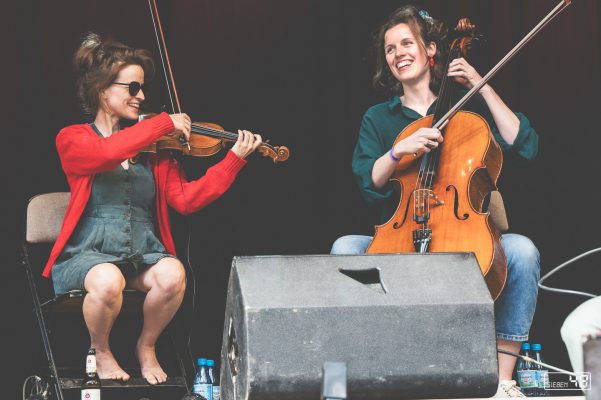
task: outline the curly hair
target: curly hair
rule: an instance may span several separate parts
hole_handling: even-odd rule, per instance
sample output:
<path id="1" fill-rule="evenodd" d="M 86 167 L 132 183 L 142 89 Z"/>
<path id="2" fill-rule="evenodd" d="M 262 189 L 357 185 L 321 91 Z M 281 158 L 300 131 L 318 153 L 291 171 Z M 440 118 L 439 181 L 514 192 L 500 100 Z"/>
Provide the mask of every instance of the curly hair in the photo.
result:
<path id="1" fill-rule="evenodd" d="M 387 31 L 399 24 L 403 23 L 407 24 L 415 36 L 421 42 L 421 46 L 425 49 L 427 44 L 434 42 L 437 49 L 434 57 L 437 62 L 431 69 L 430 89 L 433 93 L 438 94 L 443 75 L 444 64 L 442 61 L 446 55 L 446 48 L 445 43 L 447 39 L 447 29 L 443 23 L 430 17 L 427 13 L 421 12 L 415 7 L 411 5 L 406 5 L 395 10 L 381 26 L 374 38 L 374 50 L 376 54 L 376 71 L 372 80 L 373 84 L 376 89 L 384 89 L 388 95 L 402 95 L 403 91 L 402 84 L 394 77 L 387 64 L 384 47 L 384 38 Z"/>
<path id="2" fill-rule="evenodd" d="M 77 78 L 77 94 L 85 114 L 94 116 L 100 107 L 100 93 L 111 85 L 117 77 L 121 69 L 129 65 L 139 65 L 144 71 L 145 77 L 148 81 L 154 74 L 154 63 L 150 52 L 143 49 L 135 49 L 113 40 L 102 40 L 99 35 L 89 32 L 84 38 L 79 48 L 74 55 L 73 62 Z"/>

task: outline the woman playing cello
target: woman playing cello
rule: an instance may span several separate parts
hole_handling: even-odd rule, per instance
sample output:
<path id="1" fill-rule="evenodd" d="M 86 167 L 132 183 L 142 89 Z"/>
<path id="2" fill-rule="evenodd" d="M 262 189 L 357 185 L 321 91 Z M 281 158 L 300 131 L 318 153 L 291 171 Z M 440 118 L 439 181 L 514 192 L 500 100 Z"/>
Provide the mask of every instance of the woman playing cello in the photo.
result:
<path id="1" fill-rule="evenodd" d="M 396 137 L 406 126 L 425 115 L 433 114 L 442 77 L 444 73 L 470 90 L 482 78 L 463 57 L 450 62 L 448 71 L 443 71 L 445 64 L 443 47 L 446 33 L 442 24 L 432 18 L 424 11 L 418 11 L 414 6 L 405 6 L 396 10 L 380 28 L 375 43 L 377 62 L 374 84 L 387 89 L 392 96 L 389 101 L 371 107 L 364 115 L 354 153 L 352 166 L 364 198 L 371 204 L 377 205 L 381 211 L 381 222 L 388 221 L 397 206 L 389 180 L 403 157 L 415 157 L 429 152 L 443 142 L 442 132 L 433 128 L 421 128 L 408 137 L 394 144 Z M 507 260 L 508 276 L 503 292 L 495 303 L 497 342 L 498 348 L 518 352 L 522 341 L 526 341 L 535 310 L 539 272 L 539 254 L 533 243 L 526 237 L 515 234 L 504 234 L 500 241 Z M 527 159 L 533 159 L 537 153 L 538 137 L 525 116 L 511 111 L 488 84 L 464 108 L 483 116 L 491 127 L 494 138 L 504 151 L 512 151 Z M 496 397 L 524 397 L 511 379 L 516 358 L 499 353 L 499 387 Z M 339 238 L 333 245 L 331 254 L 364 254 L 373 239 L 368 236 L 350 235 Z"/>
<path id="2" fill-rule="evenodd" d="M 261 145 L 261 137 L 246 131 L 239 131 L 239 139 L 221 161 L 207 170 L 205 175 L 197 180 L 187 181 L 183 171 L 169 153 L 161 152 L 135 164 L 128 161 L 142 149 L 166 134 L 176 133 L 189 138 L 192 120 L 185 114 L 162 114 L 121 129 L 120 120 L 137 120 L 140 106 L 145 99 L 144 84 L 153 73 L 153 61 L 146 50 L 132 48 L 117 42 L 103 42 L 96 34 L 89 34 L 73 57 L 78 77 L 78 93 L 84 108 L 94 119 L 90 124 L 71 125 L 61 130 L 56 140 L 61 163 L 71 189 L 71 197 L 62 228 L 45 269 L 44 276 L 52 278 L 56 295 L 75 289 L 86 289 L 83 311 L 92 346 L 96 349 L 98 372 L 102 379 L 128 380 L 129 376 L 118 364 L 109 347 L 109 333 L 122 305 L 122 290 L 127 287 L 147 293 L 143 305 L 144 323 L 136 347 L 142 375 L 151 384 L 163 383 L 167 378 L 156 357 L 155 344 L 160 334 L 177 311 L 183 298 L 186 283 L 184 266 L 176 257 L 168 217 L 168 206 L 183 214 L 190 214 L 206 206 L 227 191 L 240 170 L 246 163 L 245 158 Z"/>

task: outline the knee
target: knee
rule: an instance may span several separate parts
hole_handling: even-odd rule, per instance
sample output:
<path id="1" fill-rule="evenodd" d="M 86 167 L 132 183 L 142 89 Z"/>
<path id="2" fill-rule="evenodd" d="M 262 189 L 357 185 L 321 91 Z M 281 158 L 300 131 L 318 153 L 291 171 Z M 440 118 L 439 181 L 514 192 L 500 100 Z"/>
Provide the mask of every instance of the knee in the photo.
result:
<path id="1" fill-rule="evenodd" d="M 170 296 L 180 295 L 185 291 L 186 283 L 186 275 L 184 266 L 180 261 L 174 258 L 165 258 L 163 264 L 155 271 L 155 281 L 158 288 L 160 288 L 163 293 Z"/>
<path id="2" fill-rule="evenodd" d="M 522 276 L 532 276 L 538 280 L 540 273 L 540 255 L 538 250 L 532 241 L 528 238 L 524 236 L 515 234 L 510 234 L 508 235 L 504 235 L 502 241 L 503 247 L 507 260 L 509 268 L 516 274 Z"/>
<path id="3" fill-rule="evenodd" d="M 334 242 L 331 249 L 330 254 L 335 255 L 347 255 L 364 254 L 372 238 L 367 237 L 363 237 L 354 235 L 348 235 L 339 238 Z"/>
<path id="4" fill-rule="evenodd" d="M 560 331 L 562 339 L 566 342 L 570 341 L 581 344 L 583 336 L 593 332 L 598 331 L 601 327 L 598 317 L 601 304 L 601 297 L 597 297 L 581 304 L 567 316 L 562 326 Z"/>
<path id="5" fill-rule="evenodd" d="M 348 254 L 347 249 L 347 243 L 346 236 L 337 239 L 333 244 L 330 253 L 335 255 L 338 254 Z"/>
<path id="6" fill-rule="evenodd" d="M 126 285 L 125 279 L 119 268 L 112 264 L 101 264 L 92 268 L 85 278 L 85 288 L 87 292 L 107 303 L 111 303 L 116 301 L 122 296 L 122 292 Z"/>

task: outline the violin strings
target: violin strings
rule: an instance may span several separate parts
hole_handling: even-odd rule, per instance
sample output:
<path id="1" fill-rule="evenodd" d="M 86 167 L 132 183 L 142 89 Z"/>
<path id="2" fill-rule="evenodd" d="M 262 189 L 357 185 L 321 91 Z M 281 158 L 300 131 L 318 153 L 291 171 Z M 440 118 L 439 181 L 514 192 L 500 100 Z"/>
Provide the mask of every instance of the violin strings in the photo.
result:
<path id="1" fill-rule="evenodd" d="M 235 141 L 238 139 L 238 135 L 230 132 L 224 131 L 209 127 L 205 126 L 198 125 L 192 124 L 192 133 L 203 134 L 214 137 Z M 270 144 L 263 142 L 261 146 L 267 147 L 275 151 L 275 149 Z"/>
<path id="2" fill-rule="evenodd" d="M 232 133 L 208 127 L 196 125 L 192 125 L 192 131 L 195 133 L 205 134 L 221 138 L 232 140 L 237 140 L 238 136 L 237 134 Z"/>

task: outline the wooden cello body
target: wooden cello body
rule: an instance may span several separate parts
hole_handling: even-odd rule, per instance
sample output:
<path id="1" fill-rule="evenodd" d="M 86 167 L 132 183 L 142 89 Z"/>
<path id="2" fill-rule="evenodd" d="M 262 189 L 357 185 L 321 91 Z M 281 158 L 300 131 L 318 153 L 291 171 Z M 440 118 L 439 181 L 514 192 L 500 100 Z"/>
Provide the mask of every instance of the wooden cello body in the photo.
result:
<path id="1" fill-rule="evenodd" d="M 506 261 L 500 245 L 500 232 L 489 220 L 489 212 L 482 212 L 486 196 L 496 188 L 496 182 L 500 173 L 503 159 L 501 149 L 492 136 L 487 122 L 477 114 L 461 111 L 450 119 L 444 131 L 444 141 L 439 148 L 427 154 L 438 152 L 436 175 L 430 182 L 420 167 L 423 157 L 403 157 L 397 166 L 391 179 L 397 183 L 400 193 L 400 202 L 394 215 L 389 221 L 377 227 L 373 240 L 366 253 L 421 252 L 415 241 L 416 232 L 426 227 L 431 233 L 427 252 L 474 252 L 493 298 L 497 298 L 503 289 L 507 275 Z M 433 116 L 427 116 L 416 121 L 405 128 L 396 138 L 395 143 L 409 136 L 421 127 L 432 127 Z M 427 214 L 427 224 L 415 222 Z M 431 157 L 429 163 L 435 162 Z"/>
<path id="2" fill-rule="evenodd" d="M 557 6 L 545 17 L 459 101 L 450 108 L 446 74 L 442 81 L 435 114 L 418 120 L 404 129 L 396 139 L 395 143 L 409 136 L 422 127 L 433 127 L 443 130 L 444 142 L 437 148 L 419 157 L 403 157 L 397 165 L 391 179 L 398 183 L 401 197 L 396 212 L 388 222 L 376 227 L 374 238 L 366 252 L 371 253 L 418 252 L 474 252 L 493 298 L 497 298 L 503 289 L 507 276 L 506 261 L 500 245 L 500 232 L 489 220 L 489 214 L 482 211 L 486 196 L 494 189 L 502 166 L 502 154 L 499 146 L 494 139 L 485 120 L 476 114 L 458 111 L 471 98 L 516 54 L 545 26 L 571 4 L 571 0 L 561 0 Z M 465 32 L 469 35 L 451 44 L 449 60 L 465 52 L 474 36 L 472 23 L 465 19 L 460 21 L 456 30 Z"/>

